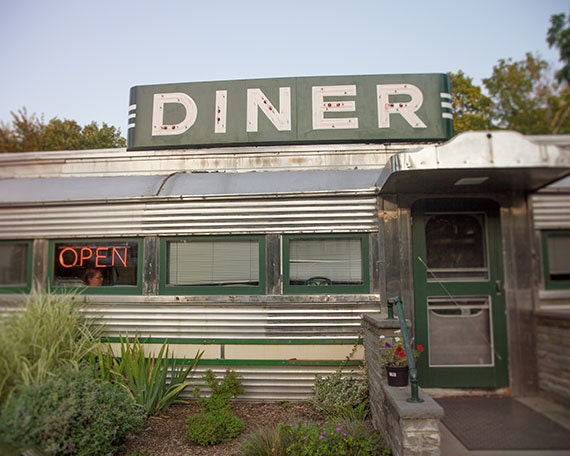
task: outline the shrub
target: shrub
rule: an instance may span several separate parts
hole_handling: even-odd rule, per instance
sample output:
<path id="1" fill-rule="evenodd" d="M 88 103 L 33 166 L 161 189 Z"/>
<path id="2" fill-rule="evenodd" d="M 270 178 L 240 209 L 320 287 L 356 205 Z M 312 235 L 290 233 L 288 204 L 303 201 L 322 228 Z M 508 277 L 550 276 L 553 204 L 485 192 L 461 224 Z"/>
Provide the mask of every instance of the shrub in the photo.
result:
<path id="1" fill-rule="evenodd" d="M 120 338 L 120 353 L 119 357 L 114 356 L 110 344 L 105 350 L 100 344 L 98 350 L 98 368 L 101 376 L 105 379 L 119 382 L 126 387 L 136 402 L 150 415 L 158 413 L 178 401 L 178 397 L 184 389 L 193 383 L 186 378 L 195 369 L 204 352 L 197 352 L 196 356 L 186 367 L 177 363 L 173 356 L 169 356 L 169 348 L 166 341 L 161 347 L 157 355 L 146 356 L 143 345 L 136 336 L 132 341 L 127 338 Z"/>
<path id="2" fill-rule="evenodd" d="M 144 416 L 121 386 L 96 379 L 90 369 L 80 371 L 69 369 L 62 371 L 60 376 L 40 384 L 33 384 L 25 387 L 10 397 L 4 405 L 0 419 L 0 440 L 41 447 L 50 454 L 67 455 L 103 456 L 113 452 L 124 437 L 135 430 L 142 423 Z"/>
<path id="3" fill-rule="evenodd" d="M 234 371 L 228 372 L 222 380 L 218 381 L 213 371 L 208 370 L 203 377 L 205 382 L 210 389 L 210 396 L 200 397 L 200 387 L 195 387 L 194 396 L 198 398 L 198 404 L 202 407 L 202 412 L 191 415 L 187 421 L 187 434 L 191 440 L 201 445 L 212 445 L 228 441 L 238 436 L 245 427 L 244 422 L 231 411 L 230 404 L 231 399 L 243 393 L 242 380 Z"/>
<path id="4" fill-rule="evenodd" d="M 375 433 L 367 432 L 362 422 L 355 421 L 337 422 L 332 421 L 322 424 L 314 422 L 300 423 L 296 429 L 292 429 L 294 443 L 288 446 L 286 454 L 297 456 L 355 456 L 390 455 L 390 448 L 382 442 L 381 438 Z"/>
<path id="5" fill-rule="evenodd" d="M 291 427 L 280 423 L 276 426 L 269 426 L 258 429 L 249 435 L 243 444 L 240 451 L 240 456 L 286 456 L 288 447 L 294 443 L 294 436 Z"/>
<path id="6" fill-rule="evenodd" d="M 244 422 L 232 412 L 229 407 L 225 407 L 203 413 L 192 414 L 187 420 L 188 426 L 188 434 L 191 440 L 200 445 L 207 446 L 229 441 L 241 434 L 245 427 Z"/>
<path id="7" fill-rule="evenodd" d="M 367 431 L 362 421 L 344 420 L 346 421 L 331 421 L 323 423 L 311 422 L 306 423 L 300 422 L 296 428 L 279 422 L 276 427 L 261 429 L 250 435 L 242 445 L 240 455 L 245 456 L 368 456 L 376 455 L 387 456 L 391 454 L 391 450 L 376 433 Z"/>
<path id="8" fill-rule="evenodd" d="M 67 365 L 77 366 L 88 356 L 93 353 L 100 335 L 100 330 L 93 320 L 86 318 L 77 304 L 73 293 L 59 294 L 44 292 L 32 292 L 20 310 L 0 320 L 0 403 L 4 402 L 17 385 L 29 385 L 33 383 L 41 382 L 58 373 L 61 368 Z"/>
<path id="9" fill-rule="evenodd" d="M 343 417 L 351 419 L 364 419 L 368 413 L 368 389 L 367 380 L 364 375 L 359 376 L 355 374 L 345 375 L 341 369 L 328 376 L 315 376 L 314 395 L 310 401 L 317 411 L 327 417 Z"/>

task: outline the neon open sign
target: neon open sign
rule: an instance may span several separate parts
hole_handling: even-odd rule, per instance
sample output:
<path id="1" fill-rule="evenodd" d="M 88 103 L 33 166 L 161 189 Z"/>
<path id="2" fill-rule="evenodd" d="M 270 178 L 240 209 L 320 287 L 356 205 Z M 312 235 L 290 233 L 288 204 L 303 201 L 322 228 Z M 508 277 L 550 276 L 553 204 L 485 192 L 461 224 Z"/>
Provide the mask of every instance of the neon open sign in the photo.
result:
<path id="1" fill-rule="evenodd" d="M 128 149 L 187 147 L 211 145 L 354 142 L 362 141 L 447 140 L 453 135 L 449 77 L 444 74 L 418 74 L 412 75 L 337 76 L 269 79 L 172 84 L 133 87 L 131 91 L 128 132 Z"/>
<path id="2" fill-rule="evenodd" d="M 89 265 L 101 268 L 118 266 L 123 267 L 127 267 L 128 261 L 128 247 L 119 247 L 115 246 L 109 247 L 84 247 L 63 247 L 60 251 L 58 257 L 58 262 L 61 267 L 65 268 L 84 267 Z"/>

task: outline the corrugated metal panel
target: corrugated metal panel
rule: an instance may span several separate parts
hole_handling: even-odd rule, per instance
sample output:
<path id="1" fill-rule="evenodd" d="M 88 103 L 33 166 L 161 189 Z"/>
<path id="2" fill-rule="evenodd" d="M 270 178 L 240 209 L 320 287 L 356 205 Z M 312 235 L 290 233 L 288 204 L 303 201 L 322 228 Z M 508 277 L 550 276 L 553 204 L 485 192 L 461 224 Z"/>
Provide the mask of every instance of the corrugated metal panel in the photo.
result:
<path id="1" fill-rule="evenodd" d="M 293 365 L 287 366 L 211 366 L 198 366 L 192 377 L 194 381 L 199 380 L 207 369 L 211 369 L 219 379 L 227 374 L 227 370 L 233 370 L 242 376 L 245 393 L 237 398 L 237 400 L 306 400 L 312 396 L 316 375 L 325 376 L 334 373 L 338 367 L 328 366 L 297 366 Z M 190 387 L 182 393 L 183 398 L 190 398 L 193 392 Z"/>
<path id="2" fill-rule="evenodd" d="M 548 229 L 570 229 L 570 193 L 548 193 L 540 194 L 532 195 L 533 218 L 535 229 L 541 230 Z"/>
<path id="3" fill-rule="evenodd" d="M 183 300 L 173 297 L 152 297 L 151 302 L 146 302 L 144 297 L 134 296 L 114 297 L 110 298 L 89 296 L 88 314 L 102 321 L 106 329 L 106 336 L 115 337 L 126 333 L 133 334 L 138 331 L 144 337 L 179 339 L 262 339 L 266 340 L 315 338 L 322 339 L 354 339 L 358 333 L 362 313 L 380 312 L 378 295 L 356 295 L 351 299 L 330 297 L 323 302 L 323 297 L 298 297 L 286 296 L 256 297 L 252 299 L 245 297 L 236 298 L 231 302 L 213 298 Z"/>
<path id="4" fill-rule="evenodd" d="M 138 334 L 140 338 L 168 339 L 171 344 L 190 344 L 190 355 L 185 359 L 191 359 L 196 352 L 194 345 L 221 347 L 225 344 L 239 344 L 242 356 L 251 348 L 251 356 L 236 359 L 220 356 L 203 357 L 204 361 L 193 375 L 199 379 L 206 369 L 211 369 L 220 377 L 230 368 L 242 375 L 246 392 L 241 399 L 277 399 L 284 400 L 303 399 L 311 396 L 315 375 L 331 374 L 345 359 L 339 356 L 335 362 L 323 362 L 311 353 L 311 346 L 320 346 L 320 353 L 330 348 L 331 353 L 338 353 L 338 341 L 345 340 L 343 351 L 349 354 L 358 338 L 362 313 L 380 313 L 379 295 L 329 296 L 297 296 L 235 297 L 235 302 L 223 297 L 109 296 L 88 296 L 85 313 L 99 320 L 105 327 L 105 336 L 114 337 Z M 269 348 L 264 363 L 254 356 L 260 343 L 266 346 L 275 343 L 286 353 L 289 347 L 296 353 L 302 352 L 304 356 L 278 358 L 277 350 Z M 14 300 L 5 295 L 0 301 L 0 316 L 17 310 Z M 218 352 L 210 349 L 210 354 Z"/>
<path id="5" fill-rule="evenodd" d="M 0 239 L 45 238 L 162 235 L 186 235 L 197 234 L 293 232 L 366 231 L 375 231 L 377 226 L 376 197 L 371 193 L 362 195 L 312 196 L 285 198 L 281 197 L 238 199 L 215 198 L 206 200 L 141 202 L 137 203 L 78 204 L 42 206 L 10 207 L 2 209 L 0 220 Z"/>

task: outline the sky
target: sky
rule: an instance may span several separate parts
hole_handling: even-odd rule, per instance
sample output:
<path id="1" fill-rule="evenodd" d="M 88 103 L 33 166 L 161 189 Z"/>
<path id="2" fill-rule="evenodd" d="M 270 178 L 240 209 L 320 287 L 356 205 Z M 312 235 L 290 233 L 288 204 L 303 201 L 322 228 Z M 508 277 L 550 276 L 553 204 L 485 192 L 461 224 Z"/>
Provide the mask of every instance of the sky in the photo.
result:
<path id="1" fill-rule="evenodd" d="M 0 53 L 3 62 L 0 68 L 0 122 L 11 123 L 11 113 L 24 108 L 48 121 L 53 118 L 74 120 L 83 126 L 93 121 L 117 127 L 126 136 L 130 88 L 136 85 L 281 77 L 457 72 L 461 70 L 478 85 L 489 76 L 500 59 L 522 60 L 527 52 L 537 53 L 556 68 L 559 54 L 547 46 L 546 36 L 552 14 L 570 13 L 570 0 L 356 0 L 348 1 L 326 0 L 185 0 L 68 0 L 0 0 Z"/>

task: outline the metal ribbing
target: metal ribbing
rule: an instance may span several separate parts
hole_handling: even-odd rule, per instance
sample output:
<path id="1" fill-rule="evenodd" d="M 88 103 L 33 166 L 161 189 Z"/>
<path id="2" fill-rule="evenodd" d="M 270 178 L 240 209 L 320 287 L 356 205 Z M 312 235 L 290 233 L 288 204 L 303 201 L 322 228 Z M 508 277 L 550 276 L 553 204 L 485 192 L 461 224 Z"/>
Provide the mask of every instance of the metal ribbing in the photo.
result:
<path id="1" fill-rule="evenodd" d="M 545 193 L 543 194 L 537 194 L 532 197 L 533 213 L 533 218 L 535 229 L 570 229 L 570 194 L 566 193 L 557 193 L 549 194 Z"/>
<path id="2" fill-rule="evenodd" d="M 0 239 L 41 238 L 58 238 L 87 236 L 94 237 L 123 236 L 262 233 L 281 232 L 375 231 L 377 226 L 376 199 L 373 194 L 360 195 L 320 196 L 247 198 L 168 201 L 121 202 L 90 204 L 73 203 L 52 205 L 3 207 L 0 222 Z"/>
<path id="3" fill-rule="evenodd" d="M 106 337 L 112 337 L 139 332 L 140 336 L 158 338 L 181 339 L 222 339 L 229 340 L 260 339 L 267 340 L 316 338 L 321 339 L 354 339 L 358 334 L 362 313 L 380 313 L 379 298 L 375 295 L 363 296 L 358 294 L 348 301 L 331 298 L 325 302 L 321 299 L 303 299 L 284 296 L 278 297 L 283 301 L 270 303 L 225 302 L 218 299 L 205 298 L 182 303 L 175 297 L 152 298 L 152 302 L 140 303 L 141 297 L 123 297 L 119 300 L 115 299 L 89 297 L 91 301 L 86 313 L 104 323 Z M 268 297 L 267 301 L 279 299 L 275 297 Z"/>

